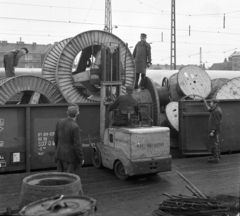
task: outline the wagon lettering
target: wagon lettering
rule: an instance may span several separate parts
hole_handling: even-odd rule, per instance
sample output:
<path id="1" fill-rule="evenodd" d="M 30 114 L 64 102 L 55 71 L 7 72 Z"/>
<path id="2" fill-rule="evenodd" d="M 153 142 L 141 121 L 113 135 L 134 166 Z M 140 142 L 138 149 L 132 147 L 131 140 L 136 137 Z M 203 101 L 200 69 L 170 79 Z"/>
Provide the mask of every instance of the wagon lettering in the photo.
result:
<path id="1" fill-rule="evenodd" d="M 146 145 L 148 146 L 146 147 L 151 148 L 155 148 L 164 146 L 164 143 L 150 143 Z"/>

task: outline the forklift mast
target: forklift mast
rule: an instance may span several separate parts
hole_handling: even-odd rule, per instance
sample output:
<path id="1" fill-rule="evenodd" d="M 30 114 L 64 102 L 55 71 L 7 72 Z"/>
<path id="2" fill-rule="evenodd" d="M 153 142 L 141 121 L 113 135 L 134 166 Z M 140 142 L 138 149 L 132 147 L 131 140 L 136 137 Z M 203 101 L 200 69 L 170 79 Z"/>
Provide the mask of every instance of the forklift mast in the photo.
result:
<path id="1" fill-rule="evenodd" d="M 107 44 L 102 45 L 101 50 L 101 64 L 102 68 L 101 73 L 101 79 L 100 84 L 101 88 L 100 93 L 100 132 L 101 140 L 103 140 L 105 128 L 108 121 L 106 117 L 108 112 L 107 111 L 107 106 L 121 94 L 122 81 L 121 72 L 120 50 L 120 45 L 112 42 L 110 42 Z"/>

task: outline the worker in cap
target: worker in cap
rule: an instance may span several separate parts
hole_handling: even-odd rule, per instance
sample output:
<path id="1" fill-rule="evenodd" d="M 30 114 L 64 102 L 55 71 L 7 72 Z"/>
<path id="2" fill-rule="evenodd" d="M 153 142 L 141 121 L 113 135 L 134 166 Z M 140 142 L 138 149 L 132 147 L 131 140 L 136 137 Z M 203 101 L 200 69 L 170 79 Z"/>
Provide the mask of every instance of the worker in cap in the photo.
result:
<path id="1" fill-rule="evenodd" d="M 67 113 L 69 118 L 76 118 L 79 113 L 79 110 L 77 105 L 75 104 L 71 104 L 68 106 Z"/>
<path id="2" fill-rule="evenodd" d="M 138 103 L 136 99 L 132 96 L 134 90 L 133 86 L 126 86 L 126 95 L 120 95 L 115 101 L 110 104 L 108 109 L 109 111 L 113 111 L 117 108 L 117 112 L 115 118 L 114 116 L 114 121 L 112 124 L 112 126 L 125 126 L 127 123 L 127 115 L 122 113 L 122 109 L 126 106 L 130 106 L 134 107 L 135 111 L 135 114 L 131 115 L 131 119 L 138 119 Z"/>
<path id="3" fill-rule="evenodd" d="M 211 146 L 211 149 L 213 156 L 208 159 L 208 162 L 211 163 L 219 163 L 220 157 L 220 141 L 219 139 L 221 130 L 222 118 L 222 111 L 219 105 L 219 100 L 215 99 L 211 99 L 209 106 L 206 101 L 205 99 L 205 104 L 209 112 L 210 112 L 208 130 L 209 128 L 209 138 Z"/>
<path id="4" fill-rule="evenodd" d="M 128 94 L 132 94 L 134 89 L 132 86 L 128 86 L 126 87 L 126 91 Z"/>
<path id="5" fill-rule="evenodd" d="M 59 120 L 56 125 L 54 138 L 55 146 L 56 149 L 55 156 L 57 163 L 57 171 L 59 172 L 63 172 L 72 173 L 76 174 L 79 168 L 83 165 L 84 161 L 84 157 L 82 149 L 81 138 L 81 133 L 80 135 L 81 130 L 78 124 L 77 125 L 76 119 L 79 114 L 79 108 L 77 104 L 70 104 L 67 109 L 67 118 Z"/>
<path id="6" fill-rule="evenodd" d="M 28 49 L 25 47 L 24 47 L 20 49 L 15 49 L 10 51 L 5 54 L 3 60 L 5 71 L 6 77 L 14 77 L 15 75 L 15 68 L 18 64 L 19 61 L 21 57 L 28 53 Z"/>
<path id="7" fill-rule="evenodd" d="M 141 78 L 140 85 L 141 89 L 144 89 L 146 85 L 145 82 L 146 73 L 146 69 L 152 64 L 151 55 L 151 48 L 150 44 L 146 41 L 147 36 L 145 33 L 141 33 L 140 38 L 140 40 L 136 45 L 133 52 L 133 57 L 135 61 L 136 76 L 134 89 L 138 89 L 139 87 L 138 83 L 139 81 L 140 74 L 141 74 Z"/>

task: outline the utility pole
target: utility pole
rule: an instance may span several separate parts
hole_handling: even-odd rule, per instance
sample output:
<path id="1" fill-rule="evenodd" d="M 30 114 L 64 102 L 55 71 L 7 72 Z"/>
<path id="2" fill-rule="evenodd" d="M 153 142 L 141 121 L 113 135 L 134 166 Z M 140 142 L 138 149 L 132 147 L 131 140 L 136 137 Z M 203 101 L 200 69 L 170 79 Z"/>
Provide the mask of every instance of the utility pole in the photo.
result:
<path id="1" fill-rule="evenodd" d="M 170 64 L 171 70 L 174 69 L 175 71 L 176 67 L 176 28 L 175 24 L 176 26 L 175 11 L 175 0 L 172 0 L 171 5 L 171 51 Z"/>
<path id="2" fill-rule="evenodd" d="M 106 31 L 112 33 L 112 13 L 111 0 L 105 0 L 105 22 L 104 31 Z"/>

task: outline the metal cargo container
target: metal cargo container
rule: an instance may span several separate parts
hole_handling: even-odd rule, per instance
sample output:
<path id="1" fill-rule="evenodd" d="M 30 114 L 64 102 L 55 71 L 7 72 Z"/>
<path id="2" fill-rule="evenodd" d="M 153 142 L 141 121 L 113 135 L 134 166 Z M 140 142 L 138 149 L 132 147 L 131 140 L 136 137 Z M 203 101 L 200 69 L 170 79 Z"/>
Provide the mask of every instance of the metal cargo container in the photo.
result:
<path id="1" fill-rule="evenodd" d="M 209 142 L 208 135 L 208 121 L 209 113 L 203 101 L 195 101 L 179 101 L 179 144 L 180 150 L 183 155 L 191 155 L 210 154 Z M 222 110 L 223 115 L 222 130 L 220 136 L 220 144 L 221 152 L 225 152 L 240 151 L 240 135 L 239 131 L 240 125 L 240 114 L 239 110 L 240 104 L 240 100 L 220 100 L 220 106 Z"/>

